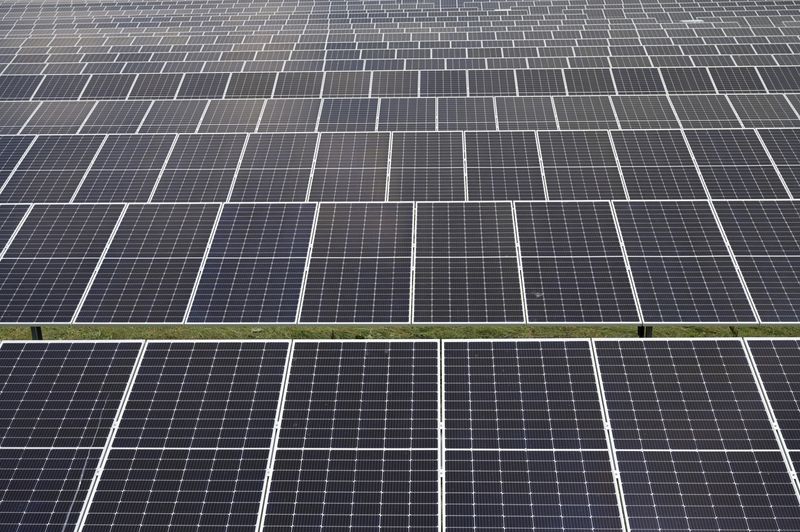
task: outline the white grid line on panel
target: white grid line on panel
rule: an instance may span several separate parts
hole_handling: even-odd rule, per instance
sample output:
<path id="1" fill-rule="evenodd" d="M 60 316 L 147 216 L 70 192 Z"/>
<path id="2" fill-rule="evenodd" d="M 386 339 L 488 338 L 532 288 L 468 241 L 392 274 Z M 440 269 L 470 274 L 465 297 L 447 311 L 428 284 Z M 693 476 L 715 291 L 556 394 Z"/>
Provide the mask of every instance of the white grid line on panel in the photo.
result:
<path id="1" fill-rule="evenodd" d="M 38 101 L 35 107 L 30 115 L 17 131 L 17 134 L 21 134 L 25 129 L 44 103 L 44 101 Z M 38 138 L 38 133 L 34 138 Z"/>
<path id="2" fill-rule="evenodd" d="M 201 126 L 210 107 L 211 101 L 212 100 L 206 100 L 206 104 L 198 120 L 194 133 L 201 133 L 200 130 Z"/>
<path id="3" fill-rule="evenodd" d="M 200 266 L 196 275 L 184 315 L 181 323 L 187 323 L 191 309 L 193 305 L 207 261 L 224 208 L 224 204 L 218 204 L 218 207 L 214 222 L 201 260 Z"/>
<path id="4" fill-rule="evenodd" d="M 392 165 L 393 139 L 394 132 L 389 132 L 389 141 L 387 153 L 387 158 L 386 181 L 384 199 L 385 202 L 389 202 L 390 198 L 391 173 Z"/>
<path id="5" fill-rule="evenodd" d="M 32 204 L 27 205 L 27 209 L 21 218 L 5 245 L 0 251 L 0 259 L 4 258 L 4 256 L 21 229 L 24 224 L 35 206 Z"/>
<path id="6" fill-rule="evenodd" d="M 82 176 L 79 182 L 76 186 L 75 190 L 70 198 L 69 203 L 74 203 L 76 198 L 86 179 L 93 167 L 102 149 L 103 149 L 109 138 L 109 135 L 104 135 L 104 136 L 92 158 Z"/>
<path id="7" fill-rule="evenodd" d="M 560 121 L 558 115 L 557 109 L 555 105 L 555 100 L 553 96 L 548 96 L 547 98 L 549 99 L 551 108 L 553 113 L 554 121 L 556 125 L 556 130 L 561 131 Z"/>
<path id="8" fill-rule="evenodd" d="M 748 339 L 743 338 L 739 338 L 758 389 L 759 394 L 764 405 L 786 466 L 791 479 L 795 494 L 800 502 L 800 480 L 797 473 L 784 438 L 779 426 L 777 419 L 771 404 L 762 379 L 750 347 Z"/>
<path id="9" fill-rule="evenodd" d="M 14 166 L 9 172 L 4 182 L 0 184 L 0 194 L 2 194 L 5 189 L 14 176 L 14 175 L 21 165 L 33 147 L 39 140 L 40 137 L 37 133 L 33 138 L 20 157 Z"/>
<path id="10" fill-rule="evenodd" d="M 410 315 L 409 323 L 415 323 L 415 293 L 416 271 L 417 241 L 417 202 L 414 202 L 412 208 L 412 230 L 411 253 L 410 291 L 409 311 Z"/>
<path id="11" fill-rule="evenodd" d="M 540 134 L 538 130 L 534 132 L 538 160 L 540 173 L 543 186 L 543 196 L 545 201 L 549 201 L 549 194 L 545 174 L 545 169 L 540 140 Z"/>
<path id="12" fill-rule="evenodd" d="M 303 306 L 312 255 L 320 207 L 320 203 L 314 203 L 314 214 L 307 251 L 307 255 L 305 259 L 303 275 L 299 295 L 294 323 L 299 323 Z"/>
<path id="13" fill-rule="evenodd" d="M 462 160 L 463 174 L 464 202 L 469 201 L 468 171 L 467 150 L 466 136 L 466 132 L 462 131 L 461 134 L 461 142 Z"/>
<path id="14" fill-rule="evenodd" d="M 523 319 L 525 323 L 529 323 L 527 297 L 525 285 L 525 277 L 524 275 L 518 224 L 517 221 L 516 204 L 515 202 L 511 202 L 512 223 L 513 225 L 517 264 L 522 303 Z"/>
<path id="15" fill-rule="evenodd" d="M 173 139 L 172 143 L 165 157 L 165 160 L 153 185 L 153 187 L 148 198 L 147 203 L 152 203 L 157 190 L 163 175 L 165 172 L 169 161 L 178 142 L 180 135 L 175 135 Z"/>
<path id="16" fill-rule="evenodd" d="M 632 294 L 640 322 L 644 324 L 644 318 L 642 309 L 634 279 L 632 270 L 622 234 L 621 228 L 613 201 L 608 201 L 609 207 L 614 224 L 622 256 L 625 266 Z"/>
<path id="17" fill-rule="evenodd" d="M 226 203 L 231 202 L 232 195 L 240 172 L 241 167 L 247 148 L 249 141 L 251 137 L 252 133 L 248 133 L 245 137 L 240 153 L 239 157 L 230 186 L 226 199 Z M 262 113 L 264 108 L 266 106 L 262 106 Z"/>
<path id="18" fill-rule="evenodd" d="M 120 227 L 130 205 L 126 203 L 123 207 L 115 225 L 95 266 L 91 276 L 77 305 L 72 318 L 69 322 L 75 322 L 77 319 L 98 273 L 99 272 L 114 239 Z"/>
<path id="19" fill-rule="evenodd" d="M 624 530 L 628 531 L 631 530 L 629 519 L 624 501 L 622 481 L 616 454 L 616 448 L 614 443 L 610 420 L 607 407 L 604 387 L 600 370 L 598 357 L 596 351 L 594 339 L 588 339 L 589 348 L 591 353 L 592 365 L 600 406 L 607 446 L 608 453 L 613 476 L 616 495 L 620 513 L 621 524 Z"/>
<path id="20" fill-rule="evenodd" d="M 95 109 L 98 105 L 100 101 L 94 101 L 93 105 L 91 107 L 82 121 L 78 127 L 76 131 L 81 131 L 84 127 L 88 121 Z M 88 82 L 87 85 L 88 87 Z"/>
<path id="21" fill-rule="evenodd" d="M 291 370 L 294 351 L 294 341 L 290 339 L 288 347 L 275 418 L 271 438 L 271 445 L 269 451 L 268 464 L 264 479 L 262 495 L 259 506 L 256 530 L 259 531 L 263 528 L 266 517 L 266 512 L 269 494 L 277 451 L 286 398 Z"/>
<path id="22" fill-rule="evenodd" d="M 380 116 L 381 104 L 383 100 L 383 98 L 378 98 L 377 100 L 376 109 L 375 122 L 373 130 L 375 132 L 381 131 L 379 129 Z"/>
<path id="23" fill-rule="evenodd" d="M 156 100 L 151 100 L 147 108 L 147 109 L 143 115 L 141 120 L 139 124 L 136 129 L 135 134 L 140 134 L 146 118 L 151 112 L 156 102 Z M 138 80 L 138 76 L 137 74 L 137 78 Z"/>
<path id="24" fill-rule="evenodd" d="M 445 443 L 446 439 L 445 426 L 445 397 L 444 393 L 445 379 L 444 370 L 445 366 L 444 357 L 444 342 L 440 339 L 437 343 L 438 357 L 437 356 L 438 371 L 438 453 L 439 483 L 439 530 L 444 531 L 446 528 L 446 484 Z"/>
<path id="25" fill-rule="evenodd" d="M 618 156 L 615 144 L 611 134 L 611 131 L 607 131 L 608 140 L 616 163 L 616 167 L 618 172 L 624 195 L 626 200 L 631 200 L 629 193 L 623 174 L 622 167 L 620 160 Z M 614 112 L 616 118 L 616 110 Z"/>
<path id="26" fill-rule="evenodd" d="M 786 193 L 790 199 L 795 199 L 785 180 L 779 167 L 776 163 L 772 155 L 768 149 L 758 129 L 753 129 L 754 134 L 758 140 L 760 145 L 766 154 L 782 185 Z"/>
<path id="27" fill-rule="evenodd" d="M 315 147 L 310 168 L 309 171 L 307 188 L 305 196 L 305 202 L 310 202 L 310 197 L 312 189 L 312 183 L 317 164 L 318 157 L 322 134 L 320 133 L 316 133 Z M 319 122 L 319 115 L 317 119 Z M 321 111 L 322 106 L 320 106 Z"/>
<path id="28" fill-rule="evenodd" d="M 76 524 L 75 530 L 79 532 L 83 530 L 89 511 L 94 499 L 103 472 L 106 464 L 109 458 L 114 439 L 118 429 L 126 406 L 130 396 L 147 348 L 148 341 L 141 341 L 140 349 L 133 367 L 110 431 L 100 457 L 83 505 L 81 513 Z"/>

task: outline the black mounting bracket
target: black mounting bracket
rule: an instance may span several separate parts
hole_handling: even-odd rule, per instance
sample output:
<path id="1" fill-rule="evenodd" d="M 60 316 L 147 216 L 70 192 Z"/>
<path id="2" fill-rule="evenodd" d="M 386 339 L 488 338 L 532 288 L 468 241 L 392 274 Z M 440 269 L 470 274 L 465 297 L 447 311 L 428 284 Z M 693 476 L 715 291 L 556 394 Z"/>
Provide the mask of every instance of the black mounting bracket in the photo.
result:
<path id="1" fill-rule="evenodd" d="M 653 337 L 653 327 L 651 326 L 642 325 L 637 327 L 638 338 L 649 338 Z"/>
<path id="2" fill-rule="evenodd" d="M 42 328 L 38 326 L 31 326 L 31 334 L 32 340 L 43 340 L 43 335 Z"/>

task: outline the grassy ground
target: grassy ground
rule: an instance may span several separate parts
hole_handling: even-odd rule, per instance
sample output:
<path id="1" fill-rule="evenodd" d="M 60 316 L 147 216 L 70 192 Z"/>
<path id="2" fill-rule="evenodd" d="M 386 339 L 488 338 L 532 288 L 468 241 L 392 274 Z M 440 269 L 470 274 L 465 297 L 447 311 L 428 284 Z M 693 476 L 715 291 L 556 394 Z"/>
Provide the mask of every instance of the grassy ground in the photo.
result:
<path id="1" fill-rule="evenodd" d="M 384 339 L 407 338 L 417 339 L 460 338 L 511 338 L 538 337 L 542 338 L 571 337 L 635 337 L 637 333 L 636 326 L 616 326 L 602 327 L 580 326 L 382 326 L 378 327 L 360 326 L 267 326 L 260 327 L 224 326 L 205 327 L 201 326 L 55 326 L 42 327 L 45 340 L 68 339 L 267 339 L 283 338 L 300 339 Z M 776 336 L 800 336 L 800 326 L 792 327 L 746 326 L 742 327 L 710 326 L 681 327 L 677 326 L 654 326 L 654 337 Z M 21 340 L 30 339 L 30 327 L 0 327 L 0 340 Z"/>

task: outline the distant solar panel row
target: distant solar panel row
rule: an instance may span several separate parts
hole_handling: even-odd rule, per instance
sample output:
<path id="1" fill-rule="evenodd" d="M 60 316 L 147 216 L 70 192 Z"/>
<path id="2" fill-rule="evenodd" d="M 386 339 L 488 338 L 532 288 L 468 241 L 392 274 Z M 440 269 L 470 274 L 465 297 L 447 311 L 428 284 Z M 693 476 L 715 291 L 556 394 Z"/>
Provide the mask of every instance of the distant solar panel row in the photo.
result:
<path id="1" fill-rule="evenodd" d="M 219 133 L 348 132 L 559 130 L 698 129 L 797 128 L 799 123 L 800 94 L 680 94 L 543 96 L 396 97 L 247 99 L 53 101 L 33 102 L 0 101 L 0 134 L 6 135 Z"/>
<path id="2" fill-rule="evenodd" d="M 271 323 L 516 322 L 543 323 L 800 322 L 800 239 L 800 204 L 793 200 L 761 201 L 653 201 L 381 203 L 236 203 L 70 204 L 0 205 L 0 321 L 8 323 Z"/>
<path id="3" fill-rule="evenodd" d="M 554 530 L 796 530 L 800 524 L 800 502 L 795 472 L 800 454 L 795 421 L 800 411 L 791 394 L 800 392 L 799 340 L 634 340 L 340 341 L 6 342 L 0 345 L 0 460 L 2 464 L 0 522 L 8 530 L 78 528 L 84 530 L 184 527 L 191 528 L 284 530 L 341 527 L 434 529 L 543 528 Z"/>
<path id="4" fill-rule="evenodd" d="M 477 67 L 483 60 L 475 59 L 476 69 L 465 69 L 461 61 L 444 62 L 443 68 L 426 70 L 420 65 L 375 61 L 369 67 L 365 61 L 356 59 L 349 64 L 350 68 L 329 68 L 334 62 L 315 62 L 305 65 L 306 69 L 292 70 L 292 61 L 273 71 L 194 73 L 157 72 L 139 73 L 100 73 L 0 75 L 0 100 L 137 100 L 160 99 L 332 97 L 378 96 L 383 97 L 481 96 L 615 94 L 665 94 L 800 92 L 800 71 L 794 66 L 729 67 L 593 68 L 544 69 L 538 68 L 506 68 L 490 65 Z"/>
<path id="5" fill-rule="evenodd" d="M 749 199 L 788 198 L 800 196 L 800 129 L 706 130 L 649 129 L 617 131 L 521 131 L 304 133 L 83 135 L 0 136 L 0 203 L 76 202 L 369 201 L 400 201 L 646 199 Z"/>

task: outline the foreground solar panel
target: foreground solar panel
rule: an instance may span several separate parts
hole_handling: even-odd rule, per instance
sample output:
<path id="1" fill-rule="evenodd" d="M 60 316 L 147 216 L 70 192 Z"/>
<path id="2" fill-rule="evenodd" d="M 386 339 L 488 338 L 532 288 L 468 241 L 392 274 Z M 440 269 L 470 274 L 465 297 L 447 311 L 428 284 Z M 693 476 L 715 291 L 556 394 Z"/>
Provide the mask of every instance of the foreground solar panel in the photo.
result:
<path id="1" fill-rule="evenodd" d="M 800 450 L 795 433 L 798 339 L 755 339 L 649 340 L 182 341 L 118 342 L 6 342 L 0 346 L 0 460 L 2 464 L 0 522 L 6 530 L 126 530 L 131 528 L 249 530 L 327 529 L 331 527 L 448 530 L 505 528 L 564 530 L 797 530 L 800 523 L 800 492 L 794 472 Z"/>
<path id="2" fill-rule="evenodd" d="M 12 257 L 2 249 L 22 220 L 0 209 L 0 323 L 511 323 L 721 323 L 799 323 L 800 260 L 793 254 L 748 254 L 732 248 L 738 220 L 760 226 L 775 210 L 726 206 L 728 202 L 794 202 L 800 195 L 800 47 L 794 3 L 751 0 L 712 3 L 687 0 L 603 4 L 586 0 L 563 2 L 372 1 L 286 2 L 86 2 L 76 5 L 36 0 L 0 5 L 0 207 L 25 209 L 31 204 L 112 204 L 126 211 L 118 231 L 128 231 L 128 216 L 146 204 L 214 211 L 186 240 L 204 241 L 207 247 L 190 252 L 128 253 L 121 255 Z M 226 237 L 226 218 L 249 202 L 302 204 L 255 207 L 253 231 L 268 234 L 279 210 L 301 209 L 295 230 L 309 234 L 307 254 L 216 255 L 209 249 Z M 382 203 L 364 209 L 385 237 L 390 211 L 397 209 L 397 235 L 411 233 L 407 246 L 390 254 L 342 256 L 332 246 L 323 258 L 314 238 L 345 215 L 327 216 L 332 203 Z M 551 256 L 525 247 L 532 235 L 564 234 L 558 218 L 568 219 L 568 238 L 589 239 L 601 225 L 605 247 L 590 254 L 561 249 Z M 659 226 L 659 235 L 644 227 L 643 239 L 686 231 L 693 237 L 719 232 L 723 245 L 712 249 L 642 250 L 634 235 L 647 224 Z M 475 246 L 456 256 L 444 241 L 461 239 L 465 230 L 505 240 L 502 248 Z M 435 233 L 438 250 L 424 249 L 428 231 Z M 696 226 L 680 228 L 685 208 Z M 475 226 L 458 222 L 458 209 Z M 428 211 L 443 211 L 432 224 Z M 150 224 L 172 223 L 155 216 Z"/>
<path id="3" fill-rule="evenodd" d="M 781 435 L 773 426 L 743 344 L 740 340 L 654 341 L 599 341 L 595 343 L 621 479 L 625 506 L 632 530 L 673 529 L 700 530 L 739 530 L 743 529 L 792 530 L 800 524 L 800 509 L 794 469 L 781 446 Z"/>
<path id="4" fill-rule="evenodd" d="M 142 347 L 141 342 L 3 343 L 0 347 L 0 406 L 0 471 L 0 489 L 3 495 L 0 505 L 0 527 L 9 530 L 69 530 L 77 524 L 107 441 L 119 414 L 137 357 Z"/>

